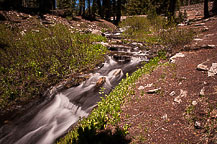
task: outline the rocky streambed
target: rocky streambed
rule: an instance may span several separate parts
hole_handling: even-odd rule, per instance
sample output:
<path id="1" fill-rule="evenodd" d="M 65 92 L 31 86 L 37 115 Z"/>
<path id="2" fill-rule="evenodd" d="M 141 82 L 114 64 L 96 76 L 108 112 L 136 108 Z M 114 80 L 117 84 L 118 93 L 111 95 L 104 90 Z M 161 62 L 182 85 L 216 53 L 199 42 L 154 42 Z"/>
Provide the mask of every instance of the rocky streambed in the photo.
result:
<path id="1" fill-rule="evenodd" d="M 113 33 L 104 33 L 103 35 L 109 39 L 109 43 L 100 43 L 108 47 L 111 52 L 106 58 L 105 62 L 95 69 L 93 73 L 83 75 L 83 77 L 88 77 L 88 79 L 77 86 L 62 90 L 61 89 L 62 85 L 53 88 L 49 93 L 50 98 L 48 98 L 38 105 L 28 111 L 26 114 L 10 123 L 6 124 L 0 128 L 0 143 L 15 144 L 25 144 L 30 143 L 47 144 L 54 143 L 56 139 L 63 135 L 82 117 L 87 117 L 92 110 L 97 104 L 97 102 L 101 100 L 99 92 L 103 86 L 105 94 L 107 94 L 125 77 L 126 73 L 130 74 L 140 67 L 142 64 L 142 62 L 148 62 L 149 51 L 145 50 L 145 46 L 141 43 L 134 42 L 127 44 L 122 44 L 121 40 L 121 33 L 123 32 L 123 28 L 118 31 Z"/>

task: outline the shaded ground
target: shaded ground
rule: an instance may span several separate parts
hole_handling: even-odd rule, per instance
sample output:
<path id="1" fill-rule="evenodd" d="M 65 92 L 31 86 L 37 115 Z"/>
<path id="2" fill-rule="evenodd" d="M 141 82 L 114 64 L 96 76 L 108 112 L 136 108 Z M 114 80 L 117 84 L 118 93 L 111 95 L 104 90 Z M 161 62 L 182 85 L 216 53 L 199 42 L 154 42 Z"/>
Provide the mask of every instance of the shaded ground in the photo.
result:
<path id="1" fill-rule="evenodd" d="M 177 58 L 174 63 L 167 63 L 160 66 L 149 75 L 142 76 L 135 85 L 135 94 L 130 96 L 122 107 L 123 111 L 121 115 L 121 119 L 120 126 L 129 126 L 129 132 L 128 136 L 132 139 L 132 143 L 153 143 L 160 144 L 195 143 L 217 143 L 217 124 L 216 120 L 217 116 L 217 75 L 208 77 L 208 72 L 199 70 L 198 71 L 197 66 L 202 63 L 209 68 L 211 67 L 212 63 L 217 63 L 217 16 L 206 19 L 201 19 L 202 11 L 196 13 L 199 18 L 195 22 L 191 22 L 191 25 L 185 26 L 184 27 L 190 27 L 195 29 L 199 32 L 191 44 L 183 48 L 183 57 Z M 192 13 L 194 6 L 190 7 L 187 7 L 188 13 L 192 18 L 193 13 Z M 148 94 L 148 90 L 160 89 L 152 94 Z"/>

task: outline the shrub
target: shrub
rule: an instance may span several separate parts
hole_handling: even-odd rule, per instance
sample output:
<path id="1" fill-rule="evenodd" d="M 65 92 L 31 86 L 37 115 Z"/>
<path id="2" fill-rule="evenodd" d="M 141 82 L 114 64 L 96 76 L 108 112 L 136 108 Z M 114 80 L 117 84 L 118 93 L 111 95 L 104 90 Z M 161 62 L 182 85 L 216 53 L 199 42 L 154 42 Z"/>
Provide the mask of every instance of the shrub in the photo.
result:
<path id="1" fill-rule="evenodd" d="M 107 50 L 105 47 L 99 44 L 93 45 L 92 43 L 96 41 L 105 41 L 105 37 L 89 34 L 81 34 L 69 29 L 65 26 L 59 24 L 53 27 L 46 28 L 39 25 L 36 30 L 18 32 L 8 28 L 4 25 L 0 25 L 0 55 L 1 59 L 0 66 L 0 80 L 1 78 L 0 87 L 0 112 L 6 111 L 6 106 L 9 110 L 15 105 L 25 103 L 31 99 L 42 94 L 49 87 L 56 84 L 71 74 L 94 68 L 96 64 L 103 59 L 103 57 Z"/>
<path id="2" fill-rule="evenodd" d="M 170 47 L 174 48 L 182 46 L 185 44 L 189 43 L 192 39 L 195 33 L 191 30 L 181 29 L 176 27 L 176 23 L 169 22 L 166 18 L 161 16 L 157 16 L 151 17 L 150 16 L 146 18 L 144 17 L 130 17 L 128 18 L 119 25 L 123 27 L 129 26 L 130 28 L 125 31 L 123 35 L 136 41 L 140 41 L 145 42 L 149 44 L 162 44 L 166 46 L 166 47 Z"/>

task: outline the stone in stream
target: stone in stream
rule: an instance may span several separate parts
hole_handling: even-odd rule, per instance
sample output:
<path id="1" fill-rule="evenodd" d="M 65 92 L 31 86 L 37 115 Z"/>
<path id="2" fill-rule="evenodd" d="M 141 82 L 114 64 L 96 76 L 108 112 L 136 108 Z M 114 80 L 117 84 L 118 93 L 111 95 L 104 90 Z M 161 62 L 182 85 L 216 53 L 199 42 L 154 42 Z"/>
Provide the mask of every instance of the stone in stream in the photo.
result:
<path id="1" fill-rule="evenodd" d="M 106 78 L 104 77 L 102 77 L 97 80 L 99 81 L 97 81 L 95 86 L 97 87 L 101 87 L 106 81 Z"/>

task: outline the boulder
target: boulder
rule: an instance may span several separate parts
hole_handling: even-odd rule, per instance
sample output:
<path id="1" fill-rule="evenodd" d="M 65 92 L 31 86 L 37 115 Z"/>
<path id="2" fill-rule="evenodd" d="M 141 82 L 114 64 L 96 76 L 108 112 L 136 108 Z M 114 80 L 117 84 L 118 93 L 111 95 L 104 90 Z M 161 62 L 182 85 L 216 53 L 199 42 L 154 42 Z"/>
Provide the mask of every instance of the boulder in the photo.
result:
<path id="1" fill-rule="evenodd" d="M 102 32 L 99 30 L 94 30 L 90 33 L 97 35 L 102 35 Z"/>
<path id="2" fill-rule="evenodd" d="M 187 96 L 187 91 L 185 91 L 181 89 L 180 91 L 180 95 L 175 98 L 174 101 L 175 102 L 179 103 L 179 104 L 183 101 L 180 99 Z"/>
<path id="3" fill-rule="evenodd" d="M 104 77 L 102 77 L 98 79 L 95 86 L 97 87 L 101 87 L 106 81 L 106 78 Z"/>
<path id="4" fill-rule="evenodd" d="M 177 58 L 184 57 L 186 56 L 184 54 L 180 52 L 181 53 L 178 53 L 171 57 L 170 60 L 171 63 L 175 63 L 175 59 Z"/>
<path id="5" fill-rule="evenodd" d="M 208 73 L 208 77 L 213 76 L 215 76 L 217 73 L 217 63 L 212 63 L 212 65 L 209 70 Z"/>
<path id="6" fill-rule="evenodd" d="M 201 63 L 202 64 L 200 64 L 197 66 L 197 70 L 204 71 L 208 71 L 209 70 L 207 66 Z"/>

